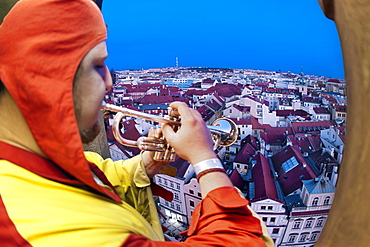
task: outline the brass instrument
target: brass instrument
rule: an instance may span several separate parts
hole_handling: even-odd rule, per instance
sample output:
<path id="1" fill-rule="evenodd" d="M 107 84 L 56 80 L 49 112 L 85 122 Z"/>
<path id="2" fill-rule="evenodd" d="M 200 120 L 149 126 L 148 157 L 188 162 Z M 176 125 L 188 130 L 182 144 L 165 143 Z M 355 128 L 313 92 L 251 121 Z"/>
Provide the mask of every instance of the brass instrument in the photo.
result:
<path id="1" fill-rule="evenodd" d="M 107 111 L 116 112 L 113 122 L 112 129 L 115 139 L 121 144 L 126 146 L 137 147 L 141 150 L 151 151 L 155 151 L 154 159 L 160 161 L 167 161 L 172 162 L 175 158 L 175 150 L 166 142 L 164 137 L 140 137 L 136 141 L 123 138 L 120 131 L 119 125 L 123 117 L 128 116 L 139 118 L 156 122 L 169 124 L 176 131 L 182 126 L 178 117 L 168 115 L 163 117 L 145 113 L 122 107 L 117 106 L 103 102 L 102 109 Z M 237 128 L 235 124 L 232 120 L 225 118 L 216 119 L 211 126 L 207 126 L 211 133 L 214 144 L 214 150 L 219 146 L 230 146 L 235 142 L 238 136 Z"/>

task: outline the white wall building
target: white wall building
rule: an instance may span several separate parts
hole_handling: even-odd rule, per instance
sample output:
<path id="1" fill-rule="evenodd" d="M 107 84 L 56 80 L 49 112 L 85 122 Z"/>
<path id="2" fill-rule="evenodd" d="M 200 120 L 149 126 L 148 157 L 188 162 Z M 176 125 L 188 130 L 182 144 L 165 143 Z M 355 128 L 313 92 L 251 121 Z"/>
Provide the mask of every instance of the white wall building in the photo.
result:
<path id="1" fill-rule="evenodd" d="M 282 242 L 276 246 L 288 246 L 305 247 L 314 245 L 320 235 L 327 220 L 330 208 L 334 198 L 335 188 L 328 178 L 321 176 L 314 179 L 301 181 L 303 182 L 301 197 L 305 206 L 301 207 L 293 207 L 290 216 L 288 224 L 286 229 L 286 233 L 283 238 Z"/>
<path id="2" fill-rule="evenodd" d="M 161 206 L 161 210 L 163 214 L 164 214 L 169 218 L 173 220 L 187 224 L 189 224 L 186 207 L 185 200 L 184 191 L 184 187 L 185 179 L 176 177 L 172 177 L 167 175 L 162 174 L 158 174 L 154 177 L 155 183 L 173 193 L 173 201 L 170 202 L 159 196 L 159 201 Z"/>
<path id="3" fill-rule="evenodd" d="M 192 214 L 196 206 L 198 205 L 202 198 L 200 187 L 199 183 L 198 183 L 197 179 L 193 178 L 192 178 L 188 184 L 184 185 L 184 192 L 185 206 L 187 214 L 187 218 L 188 222 L 190 222 L 192 217 Z"/>
<path id="4" fill-rule="evenodd" d="M 340 138 L 339 134 L 339 130 L 337 131 L 332 127 L 328 128 L 330 129 L 325 129 L 320 131 L 320 137 L 322 141 L 326 151 L 333 157 L 336 159 L 339 164 L 342 162 L 343 155 L 344 149 L 344 143 L 342 139 Z"/>
<path id="5" fill-rule="evenodd" d="M 285 208 L 283 207 L 285 202 L 271 199 L 264 199 L 262 200 L 253 202 L 251 205 L 252 210 L 253 210 L 259 215 L 262 220 L 266 225 L 269 234 L 276 244 L 281 242 L 283 237 L 286 226 L 288 222 Z"/>

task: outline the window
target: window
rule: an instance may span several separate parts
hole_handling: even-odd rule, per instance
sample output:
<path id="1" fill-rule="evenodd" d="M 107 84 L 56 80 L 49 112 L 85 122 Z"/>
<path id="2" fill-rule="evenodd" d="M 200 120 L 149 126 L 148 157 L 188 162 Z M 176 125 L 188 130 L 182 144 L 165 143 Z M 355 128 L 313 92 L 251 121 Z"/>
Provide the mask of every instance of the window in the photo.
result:
<path id="1" fill-rule="evenodd" d="M 176 186 L 177 184 L 177 189 L 180 190 L 180 184 L 177 183 Z"/>
<path id="2" fill-rule="evenodd" d="M 194 207 L 195 205 L 194 201 L 190 200 L 190 202 L 189 200 L 190 206 Z"/>
<path id="3" fill-rule="evenodd" d="M 277 218 L 273 217 L 270 219 L 270 223 L 274 223 L 276 219 Z"/>
<path id="4" fill-rule="evenodd" d="M 289 235 L 288 242 L 291 242 L 289 243 L 294 242 L 295 242 L 297 235 L 295 234 L 293 235 Z"/>
<path id="5" fill-rule="evenodd" d="M 266 206 L 261 206 L 261 210 L 266 210 Z"/>
<path id="6" fill-rule="evenodd" d="M 170 207 L 173 208 L 174 208 L 174 203 L 172 201 Z"/>
<path id="7" fill-rule="evenodd" d="M 166 179 L 165 181 L 164 179 L 164 184 L 167 185 L 168 184 Z"/>
<path id="8" fill-rule="evenodd" d="M 174 198 L 175 200 L 179 200 L 179 196 L 178 193 L 174 193 Z"/>
<path id="9" fill-rule="evenodd" d="M 173 189 L 174 185 L 172 181 L 171 180 L 170 185 Z"/>
<path id="10" fill-rule="evenodd" d="M 180 205 L 178 204 L 176 204 L 176 208 L 179 212 L 181 210 L 180 207 Z"/>
<path id="11" fill-rule="evenodd" d="M 268 217 L 267 219 L 267 217 L 263 217 L 262 220 L 263 222 L 267 222 Z"/>
<path id="12" fill-rule="evenodd" d="M 309 233 L 305 233 L 301 234 L 301 235 L 299 239 L 299 242 L 303 242 L 306 241 L 308 234 Z"/>
<path id="13" fill-rule="evenodd" d="M 198 193 L 198 197 L 202 197 L 201 193 L 199 191 Z"/>
<path id="14" fill-rule="evenodd" d="M 319 198 L 317 197 L 315 197 L 312 202 L 312 206 L 317 206 L 318 204 Z"/>
<path id="15" fill-rule="evenodd" d="M 295 221 L 293 225 L 293 229 L 300 229 L 301 225 L 301 221 Z"/>
<path id="16" fill-rule="evenodd" d="M 279 232 L 279 228 L 274 228 L 272 232 L 272 234 L 278 234 Z"/>
<path id="17" fill-rule="evenodd" d="M 273 210 L 273 206 L 268 206 L 268 210 Z"/>
<path id="18" fill-rule="evenodd" d="M 312 226 L 313 220 L 307 220 L 306 223 L 305 228 L 311 228 Z"/>
<path id="19" fill-rule="evenodd" d="M 316 222 L 316 227 L 322 227 L 324 222 L 324 219 L 318 219 L 317 224 Z"/>
<path id="20" fill-rule="evenodd" d="M 324 201 L 324 205 L 329 205 L 330 200 L 330 196 L 327 196 Z"/>
<path id="21" fill-rule="evenodd" d="M 190 189 L 189 188 L 189 193 L 192 194 L 194 194 L 194 191 Z"/>
<path id="22" fill-rule="evenodd" d="M 162 183 L 162 180 L 159 176 L 158 181 L 159 184 Z"/>
<path id="23" fill-rule="evenodd" d="M 312 233 L 310 240 L 311 241 L 316 241 L 318 237 L 319 233 L 317 232 L 313 232 L 315 233 Z"/>
<path id="24" fill-rule="evenodd" d="M 296 158 L 293 156 L 282 164 L 282 167 L 285 173 L 286 173 L 291 170 L 299 164 Z"/>

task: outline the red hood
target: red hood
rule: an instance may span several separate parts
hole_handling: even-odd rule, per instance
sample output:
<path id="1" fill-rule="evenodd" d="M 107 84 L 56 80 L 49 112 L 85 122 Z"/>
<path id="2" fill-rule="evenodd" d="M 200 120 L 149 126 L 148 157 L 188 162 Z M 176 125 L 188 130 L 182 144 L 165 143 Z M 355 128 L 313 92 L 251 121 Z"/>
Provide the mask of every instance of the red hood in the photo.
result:
<path id="1" fill-rule="evenodd" d="M 20 109 L 30 128 L 32 133 L 41 149 L 53 162 L 84 183 L 99 189 L 96 185 L 90 171 L 88 163 L 83 154 L 83 148 L 79 133 L 74 110 L 72 93 L 74 76 L 80 62 L 86 53 L 93 47 L 106 39 L 106 27 L 99 9 L 93 1 L 89 0 L 22 0 L 17 3 L 5 18 L 0 28 L 0 79 L 10 93 Z"/>

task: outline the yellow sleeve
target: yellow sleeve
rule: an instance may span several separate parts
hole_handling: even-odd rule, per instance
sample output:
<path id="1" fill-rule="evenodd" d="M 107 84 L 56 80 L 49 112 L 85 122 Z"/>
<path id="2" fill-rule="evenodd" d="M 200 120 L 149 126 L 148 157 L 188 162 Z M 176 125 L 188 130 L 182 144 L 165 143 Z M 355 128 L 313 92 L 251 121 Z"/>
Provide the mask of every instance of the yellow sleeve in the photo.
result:
<path id="1" fill-rule="evenodd" d="M 145 168 L 141 160 L 141 156 L 136 156 L 130 159 L 126 160 L 114 161 L 111 159 L 103 159 L 99 154 L 92 152 L 85 152 L 85 157 L 91 162 L 98 166 L 103 172 L 114 187 L 122 200 L 128 203 L 135 208 L 139 209 L 142 203 L 140 194 L 143 189 L 150 185 L 150 180 L 146 173 Z"/>
<path id="2" fill-rule="evenodd" d="M 139 155 L 127 160 L 114 161 L 111 159 L 103 159 L 99 154 L 92 152 L 85 152 L 85 157 L 91 162 L 97 165 L 104 173 L 119 194 L 120 198 L 138 211 L 155 229 L 160 235 L 162 232 L 155 204 L 150 186 L 151 182 L 146 173 L 146 171 L 140 155 Z"/>
<path id="3" fill-rule="evenodd" d="M 120 204 L 108 199 L 104 196 L 76 187 L 41 177 L 25 169 L 7 161 L 0 160 L 0 199 L 6 212 L 2 220 L 6 219 L 14 225 L 17 232 L 34 247 L 54 246 L 95 246 L 99 247 L 106 246 L 121 246 L 131 232 L 157 241 L 163 239 L 163 234 L 157 231 L 133 208 L 125 203 Z"/>

